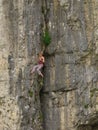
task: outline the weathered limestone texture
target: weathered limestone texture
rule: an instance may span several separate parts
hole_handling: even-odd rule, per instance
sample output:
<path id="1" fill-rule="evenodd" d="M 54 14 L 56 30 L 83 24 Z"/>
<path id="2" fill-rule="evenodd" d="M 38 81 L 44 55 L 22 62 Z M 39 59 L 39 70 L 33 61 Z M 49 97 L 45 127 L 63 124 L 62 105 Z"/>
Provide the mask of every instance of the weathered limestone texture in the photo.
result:
<path id="1" fill-rule="evenodd" d="M 10 95 L 9 94 L 9 87 L 10 89 L 9 78 L 10 78 L 9 76 L 8 69 L 9 65 L 8 63 L 9 47 L 9 43 L 10 43 L 9 39 L 8 28 L 6 19 L 7 15 L 4 14 L 3 2 L 5 1 L 1 0 L 0 1 L 0 130 L 18 130 L 20 125 L 20 120 L 19 122 L 20 116 L 20 111 L 16 101 L 15 97 L 13 97 Z"/>
<path id="2" fill-rule="evenodd" d="M 50 44 L 46 51 L 45 77 L 44 81 L 44 85 L 41 96 L 43 115 L 44 122 L 43 122 L 45 130 L 89 130 L 98 129 L 98 47 L 97 43 L 98 35 L 98 2 L 95 0 L 46 0 L 47 8 L 48 12 L 47 15 L 48 27 L 51 34 L 52 39 L 51 46 Z"/>
<path id="3" fill-rule="evenodd" d="M 40 103 L 39 92 L 41 88 L 40 88 L 43 81 L 35 74 L 35 76 L 30 75 L 30 70 L 36 62 L 37 56 L 37 55 L 41 50 L 40 40 L 41 12 L 41 1 L 39 0 L 0 0 L 0 90 L 1 88 L 0 95 L 0 130 L 42 130 L 42 116 L 41 112 Z"/>
<path id="4" fill-rule="evenodd" d="M 98 4 L 97 0 L 0 0 L 0 130 L 98 130 Z M 46 28 L 51 37 L 51 44 L 45 49 L 44 54 L 46 60 L 44 70 L 43 68 L 44 77 L 43 79 L 35 73 L 35 75 L 30 75 L 30 71 L 32 67 L 36 64 L 37 60 L 37 55 L 42 49 L 42 37 L 44 32 Z"/>

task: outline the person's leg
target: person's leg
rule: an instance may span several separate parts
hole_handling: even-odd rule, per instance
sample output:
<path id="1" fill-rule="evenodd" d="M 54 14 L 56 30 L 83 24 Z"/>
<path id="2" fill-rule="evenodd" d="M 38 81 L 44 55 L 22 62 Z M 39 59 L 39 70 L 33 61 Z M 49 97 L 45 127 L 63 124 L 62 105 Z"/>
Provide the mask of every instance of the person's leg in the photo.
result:
<path id="1" fill-rule="evenodd" d="M 34 73 L 35 71 L 38 67 L 38 65 L 35 65 L 31 71 L 31 73 Z"/>
<path id="2" fill-rule="evenodd" d="M 37 70 L 38 74 L 42 76 L 43 78 L 43 74 L 41 72 L 42 67 L 43 69 L 43 64 L 39 64 Z"/>

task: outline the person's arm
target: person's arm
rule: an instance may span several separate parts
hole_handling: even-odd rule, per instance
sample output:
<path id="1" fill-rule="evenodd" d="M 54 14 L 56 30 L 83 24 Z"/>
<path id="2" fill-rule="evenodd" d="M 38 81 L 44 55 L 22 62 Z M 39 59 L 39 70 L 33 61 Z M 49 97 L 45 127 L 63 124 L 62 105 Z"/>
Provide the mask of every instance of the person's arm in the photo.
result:
<path id="1" fill-rule="evenodd" d="M 45 63 L 45 58 L 43 56 L 43 63 Z"/>

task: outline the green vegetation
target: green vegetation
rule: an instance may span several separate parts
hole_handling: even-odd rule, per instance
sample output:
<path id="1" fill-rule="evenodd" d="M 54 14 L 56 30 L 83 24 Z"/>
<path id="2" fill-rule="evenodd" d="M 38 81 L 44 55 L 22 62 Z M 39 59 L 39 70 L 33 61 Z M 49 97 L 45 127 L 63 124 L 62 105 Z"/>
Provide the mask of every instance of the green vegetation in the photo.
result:
<path id="1" fill-rule="evenodd" d="M 38 85 L 40 91 L 43 86 L 43 78 L 40 78 L 39 76 L 38 81 Z"/>
<path id="2" fill-rule="evenodd" d="M 1 97 L 0 99 L 0 106 L 2 106 L 4 102 Z"/>
<path id="3" fill-rule="evenodd" d="M 90 93 L 90 97 L 93 97 L 94 95 L 94 93 Z"/>
<path id="4" fill-rule="evenodd" d="M 42 8 L 42 13 L 45 14 L 45 7 L 44 6 L 40 7 Z"/>
<path id="5" fill-rule="evenodd" d="M 51 42 L 51 37 L 49 31 L 48 24 L 49 20 L 48 17 L 48 13 L 50 10 L 50 8 L 47 8 L 47 4 L 46 2 L 44 6 L 44 3 L 42 7 L 41 6 L 42 13 L 44 17 L 44 24 L 40 26 L 44 27 L 41 29 L 43 30 L 42 35 L 42 41 L 46 48 Z"/>
<path id="6" fill-rule="evenodd" d="M 93 97 L 94 96 L 97 91 L 98 93 L 98 88 L 94 88 L 90 90 L 90 96 Z"/>
<path id="7" fill-rule="evenodd" d="M 39 115 L 38 119 L 41 121 L 43 121 L 43 116 L 41 111 L 39 111 Z"/>
<path id="8" fill-rule="evenodd" d="M 89 106 L 89 104 L 85 104 L 84 107 L 86 110 Z"/>
<path id="9" fill-rule="evenodd" d="M 89 91 L 93 93 L 97 91 L 98 91 L 98 88 L 94 88 Z"/>
<path id="10" fill-rule="evenodd" d="M 42 40 L 44 45 L 47 46 L 51 43 L 51 37 L 48 30 L 45 30 L 44 34 L 42 36 Z"/>
<path id="11" fill-rule="evenodd" d="M 33 91 L 29 90 L 28 92 L 30 97 L 34 96 L 33 95 Z"/>

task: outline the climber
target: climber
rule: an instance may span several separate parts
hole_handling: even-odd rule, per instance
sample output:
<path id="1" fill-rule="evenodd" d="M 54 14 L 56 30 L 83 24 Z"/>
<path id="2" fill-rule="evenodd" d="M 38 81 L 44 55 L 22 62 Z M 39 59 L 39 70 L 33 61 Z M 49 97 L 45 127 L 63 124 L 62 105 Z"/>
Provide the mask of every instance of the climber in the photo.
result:
<path id="1" fill-rule="evenodd" d="M 31 71 L 32 75 L 35 71 L 37 71 L 39 75 L 43 77 L 43 73 L 42 75 L 41 70 L 42 69 L 44 65 L 45 59 L 43 55 L 43 53 L 42 51 L 39 55 L 38 64 L 33 67 Z"/>

